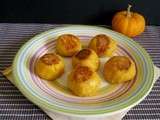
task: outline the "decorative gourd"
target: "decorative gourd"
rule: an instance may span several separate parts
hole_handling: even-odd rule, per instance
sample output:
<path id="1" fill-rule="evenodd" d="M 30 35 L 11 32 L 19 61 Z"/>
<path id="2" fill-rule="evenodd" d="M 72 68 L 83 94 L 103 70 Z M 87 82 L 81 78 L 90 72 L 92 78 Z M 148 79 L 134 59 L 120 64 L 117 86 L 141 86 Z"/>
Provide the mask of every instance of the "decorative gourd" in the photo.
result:
<path id="1" fill-rule="evenodd" d="M 140 34 L 144 31 L 145 27 L 145 20 L 143 16 L 138 13 L 134 12 L 131 12 L 130 9 L 132 6 L 130 5 L 128 5 L 128 7 L 127 11 L 121 11 L 115 14 L 114 18 L 113 16 L 112 25 L 112 29 L 116 31 L 124 34 L 130 37 L 132 37 L 136 36 Z"/>

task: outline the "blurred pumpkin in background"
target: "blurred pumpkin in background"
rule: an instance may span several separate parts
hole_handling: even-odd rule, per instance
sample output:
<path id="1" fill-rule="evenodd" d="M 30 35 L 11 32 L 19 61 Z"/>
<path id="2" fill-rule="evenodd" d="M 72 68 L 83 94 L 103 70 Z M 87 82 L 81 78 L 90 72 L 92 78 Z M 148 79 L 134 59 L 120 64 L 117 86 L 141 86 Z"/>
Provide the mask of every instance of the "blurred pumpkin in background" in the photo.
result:
<path id="1" fill-rule="evenodd" d="M 136 36 L 140 34 L 144 31 L 145 27 L 145 21 L 144 17 L 140 14 L 135 12 L 132 12 L 130 11 L 131 5 L 128 5 L 128 7 L 127 11 L 121 11 L 115 14 L 112 21 L 112 29 L 118 32 L 125 34 L 127 36 L 132 37 Z"/>

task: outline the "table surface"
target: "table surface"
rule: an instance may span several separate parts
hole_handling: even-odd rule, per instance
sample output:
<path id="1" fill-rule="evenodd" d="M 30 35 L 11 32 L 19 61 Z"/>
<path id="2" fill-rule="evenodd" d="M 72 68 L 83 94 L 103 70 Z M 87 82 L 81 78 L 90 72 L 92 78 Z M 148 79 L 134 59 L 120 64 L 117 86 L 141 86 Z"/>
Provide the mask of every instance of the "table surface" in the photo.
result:
<path id="1" fill-rule="evenodd" d="M 50 120 L 50 118 L 40 109 L 25 98 L 16 87 L 12 84 L 1 74 L 0 75 L 0 120 L 34 120 Z M 15 55 L 18 50 L 21 46 L 23 44 L 35 35 L 49 29 L 54 28 L 58 26 L 62 26 L 63 25 L 45 24 L 15 24 L 1 23 L 0 26 L 0 70 L 4 70 L 6 67 L 10 66 Z M 145 119 L 149 120 L 150 119 L 155 119 L 160 120 L 160 79 L 158 79 L 149 95 L 138 105 L 131 109 L 123 119 L 124 120 L 135 120 L 139 119 L 140 120 Z M 134 38 L 134 40 L 141 44 L 147 51 L 151 56 L 153 61 L 156 66 L 160 67 L 160 26 L 147 26 L 145 32 L 139 36 Z"/>

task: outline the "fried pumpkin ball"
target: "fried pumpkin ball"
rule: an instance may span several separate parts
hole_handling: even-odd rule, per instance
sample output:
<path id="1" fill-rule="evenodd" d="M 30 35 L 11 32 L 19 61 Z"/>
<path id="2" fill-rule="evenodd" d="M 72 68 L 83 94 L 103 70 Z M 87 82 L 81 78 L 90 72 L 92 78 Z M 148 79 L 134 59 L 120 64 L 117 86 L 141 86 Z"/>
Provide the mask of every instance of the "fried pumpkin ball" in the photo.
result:
<path id="1" fill-rule="evenodd" d="M 35 70 L 39 77 L 43 79 L 50 80 L 54 80 L 63 74 L 64 70 L 64 62 L 60 56 L 54 53 L 50 53 L 43 55 L 37 62 L 36 67 L 35 65 Z"/>
<path id="2" fill-rule="evenodd" d="M 73 67 L 77 66 L 78 65 L 88 66 L 89 67 L 95 71 L 98 70 L 100 62 L 98 57 L 96 53 L 91 49 L 82 49 L 82 50 L 78 52 L 78 53 L 74 55 L 72 59 L 72 63 Z"/>
<path id="3" fill-rule="evenodd" d="M 70 34 L 65 34 L 60 36 L 59 36 L 57 40 L 56 49 L 59 54 L 63 56 L 72 56 L 77 52 L 81 50 L 81 43 L 78 37 L 75 36 Z"/>
<path id="4" fill-rule="evenodd" d="M 135 77 L 136 71 L 135 63 L 129 58 L 125 56 L 115 56 L 111 58 L 105 63 L 104 68 L 104 77 L 108 82 L 113 84 L 118 83 L 120 83 L 131 80 Z"/>
<path id="5" fill-rule="evenodd" d="M 116 50 L 117 46 L 117 44 L 114 40 L 107 36 L 103 34 L 98 34 L 100 35 L 97 35 L 91 39 L 90 43 L 89 44 L 89 48 L 93 49 L 97 54 L 100 58 L 101 57 L 108 56 L 108 57 L 112 56 L 113 52 Z"/>
<path id="6" fill-rule="evenodd" d="M 96 95 L 97 90 L 99 89 L 100 83 L 100 78 L 97 73 L 90 68 L 86 66 L 76 66 L 68 76 L 68 85 L 70 89 L 75 95 L 83 97 L 91 96 Z"/>

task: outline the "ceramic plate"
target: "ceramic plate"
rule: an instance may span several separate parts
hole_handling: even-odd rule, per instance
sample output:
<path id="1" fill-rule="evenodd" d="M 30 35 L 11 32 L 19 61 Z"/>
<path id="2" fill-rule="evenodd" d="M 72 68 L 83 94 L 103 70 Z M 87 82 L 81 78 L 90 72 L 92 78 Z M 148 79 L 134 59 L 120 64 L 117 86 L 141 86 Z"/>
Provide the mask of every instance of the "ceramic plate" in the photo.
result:
<path id="1" fill-rule="evenodd" d="M 108 29 L 99 27 L 87 26 L 74 25 L 72 26 L 62 27 L 50 30 L 36 36 L 27 42 L 18 52 L 14 60 L 13 69 L 15 79 L 19 89 L 26 97 L 40 107 L 47 109 L 47 110 L 59 112 L 64 114 L 85 116 L 90 115 L 105 115 L 121 111 L 126 109 L 132 107 L 143 99 L 148 93 L 151 89 L 153 85 L 153 75 L 154 73 L 152 61 L 147 53 L 141 46 L 131 39 L 120 34 L 112 31 Z M 65 58 L 65 74 L 56 80 L 51 82 L 46 81 L 39 78 L 35 73 L 34 67 L 37 59 L 46 53 L 55 51 L 56 38 L 60 35 L 67 33 L 77 35 L 81 40 L 83 47 L 87 46 L 90 39 L 94 36 L 98 34 L 105 34 L 111 37 L 118 42 L 118 48 L 114 55 L 124 55 L 129 57 L 135 62 L 137 71 L 136 75 L 134 79 L 128 82 L 122 84 L 114 85 L 109 84 L 103 79 L 102 72 L 103 65 L 109 58 L 100 58 L 101 64 L 100 69 L 98 72 L 100 75 L 102 80 L 101 87 L 96 96 L 90 97 L 79 97 L 72 94 L 66 85 L 67 75 L 72 70 L 70 58 Z"/>

